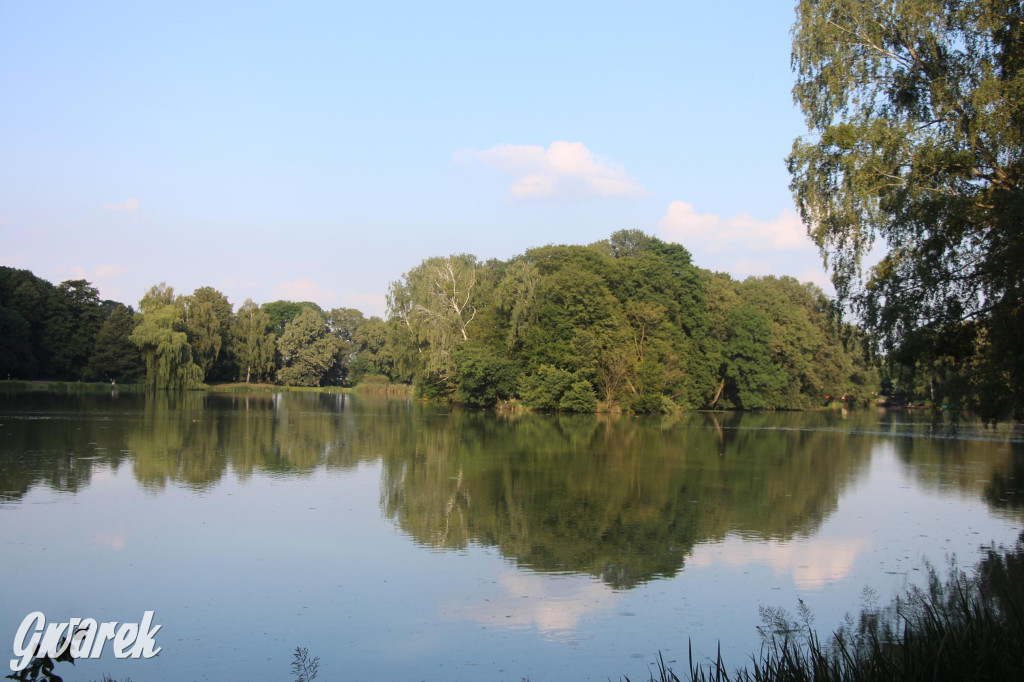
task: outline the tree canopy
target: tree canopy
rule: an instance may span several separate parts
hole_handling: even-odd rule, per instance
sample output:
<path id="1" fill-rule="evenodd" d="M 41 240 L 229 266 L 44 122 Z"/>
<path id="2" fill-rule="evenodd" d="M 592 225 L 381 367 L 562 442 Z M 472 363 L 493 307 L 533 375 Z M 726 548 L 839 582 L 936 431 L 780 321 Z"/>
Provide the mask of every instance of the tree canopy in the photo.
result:
<path id="1" fill-rule="evenodd" d="M 800 0 L 793 35 L 794 98 L 803 111 L 811 134 L 797 139 L 788 160 L 793 190 L 803 219 L 830 267 L 839 297 L 859 317 L 894 364 L 928 373 L 934 399 L 979 410 L 985 417 L 1024 416 L 1024 318 L 1022 278 L 1024 271 L 1024 82 L 1024 6 L 1017 0 L 896 0 L 882 3 L 856 0 Z M 885 256 L 864 274 L 861 267 L 872 246 L 880 247 Z"/>
<path id="2" fill-rule="evenodd" d="M 173 288 L 162 283 L 151 288 L 139 303 L 142 314 L 140 322 L 131 333 L 130 340 L 144 352 L 146 367 L 146 383 L 150 388 L 163 389 L 186 389 L 202 386 L 204 374 L 202 368 L 194 362 L 192 348 L 188 340 L 184 318 L 184 302 L 181 297 L 175 295 Z"/>
<path id="3" fill-rule="evenodd" d="M 833 316 L 831 304 L 817 287 L 786 277 L 750 278 L 743 282 L 695 267 L 686 249 L 635 230 L 624 230 L 591 245 L 546 245 L 506 260 L 481 261 L 469 254 L 428 257 L 389 287 L 389 318 L 366 317 L 359 310 L 337 307 L 326 312 L 315 304 L 278 301 L 259 306 L 249 299 L 235 311 L 225 295 L 208 286 L 181 297 L 167 284 L 156 285 L 140 300 L 138 313 L 112 302 L 98 303 L 96 290 L 83 280 L 53 286 L 26 273 L 0 271 L 0 359 L 19 373 L 38 366 L 39 372 L 124 383 L 144 375 L 148 386 L 158 389 L 185 389 L 223 380 L 261 380 L 303 386 L 410 383 L 420 397 L 488 408 L 513 399 L 536 410 L 565 412 L 624 411 L 665 414 L 688 408 L 741 409 L 796 409 L 823 405 L 832 395 L 868 401 L 878 386 L 874 370 L 846 340 L 858 334 Z M 75 344 L 67 329 L 90 330 Z M 42 297 L 44 315 L 34 307 Z"/>
<path id="4" fill-rule="evenodd" d="M 818 288 L 789 278 L 752 278 L 743 283 L 694 267 L 686 249 L 632 229 L 590 245 L 550 245 L 533 249 L 506 262 L 480 262 L 468 255 L 428 258 L 393 284 L 389 296 L 389 329 L 374 357 L 394 361 L 375 365 L 394 381 L 410 376 L 422 397 L 489 406 L 507 397 L 517 397 L 535 409 L 559 411 L 592 411 L 598 407 L 652 413 L 694 408 L 790 409 L 819 406 L 835 395 L 868 400 L 877 383 L 873 373 L 846 340 L 857 335 L 833 316 L 828 300 Z"/>

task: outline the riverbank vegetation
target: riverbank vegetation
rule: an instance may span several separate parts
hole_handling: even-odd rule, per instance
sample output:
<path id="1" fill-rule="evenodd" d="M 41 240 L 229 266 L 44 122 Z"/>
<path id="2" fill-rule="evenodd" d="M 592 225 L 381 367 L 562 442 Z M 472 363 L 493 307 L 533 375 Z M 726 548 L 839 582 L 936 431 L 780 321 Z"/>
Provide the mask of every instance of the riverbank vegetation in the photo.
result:
<path id="1" fill-rule="evenodd" d="M 810 615 L 805 610 L 799 623 L 781 610 L 766 609 L 762 633 L 766 645 L 747 667 L 736 670 L 731 676 L 721 659 L 705 665 L 689 661 L 689 679 L 695 681 L 842 681 L 887 682 L 891 680 L 1004 680 L 1018 678 L 1024 662 L 1024 541 L 1019 540 L 1015 548 L 989 548 L 971 575 L 953 566 L 945 582 L 931 569 L 927 586 L 912 589 L 883 608 L 867 607 L 824 640 L 813 629 Z M 661 682 L 678 681 L 679 677 L 662 663 L 658 671 Z"/>
<path id="2" fill-rule="evenodd" d="M 0 325 L 5 329 L 2 373 L 19 378 L 139 382 L 156 389 L 192 388 L 212 383 L 267 382 L 290 386 L 351 386 L 361 383 L 374 392 L 406 392 L 411 385 L 418 397 L 484 408 L 511 401 L 534 409 L 575 412 L 604 410 L 654 413 L 688 409 L 796 409 L 818 407 L 830 401 L 868 402 L 879 386 L 876 368 L 863 353 L 863 338 L 854 326 L 843 323 L 819 287 L 787 277 L 754 277 L 741 282 L 694 266 L 686 249 L 636 231 L 622 231 L 589 246 L 543 246 L 506 261 L 480 261 L 468 254 L 428 258 L 390 285 L 387 320 L 345 307 L 325 311 L 313 302 L 244 302 L 236 312 L 224 294 L 208 286 L 182 296 L 164 283 L 153 287 L 135 309 L 113 301 L 103 301 L 85 279 L 53 285 L 24 271 L 0 268 Z"/>

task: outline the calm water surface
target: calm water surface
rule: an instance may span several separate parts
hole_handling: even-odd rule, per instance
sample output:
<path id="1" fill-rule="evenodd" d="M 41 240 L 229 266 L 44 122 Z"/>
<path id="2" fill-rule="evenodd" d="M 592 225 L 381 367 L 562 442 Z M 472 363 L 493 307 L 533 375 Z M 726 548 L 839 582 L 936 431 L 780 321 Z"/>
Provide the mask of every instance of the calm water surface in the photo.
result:
<path id="1" fill-rule="evenodd" d="M 921 580 L 927 560 L 943 568 L 954 554 L 963 567 L 975 563 L 982 545 L 1014 543 L 1024 525 L 1024 433 L 1009 427 L 933 433 L 919 414 L 865 412 L 761 415 L 688 414 L 678 418 L 494 415 L 369 397 L 302 393 L 243 395 L 65 395 L 0 393 L 0 651 L 6 664 L 17 628 L 28 613 L 41 610 L 51 622 L 76 617 L 137 623 L 145 610 L 155 610 L 161 654 L 152 660 L 117 661 L 109 644 L 100 660 L 60 666 L 67 681 L 130 676 L 136 681 L 205 679 L 287 680 L 293 648 L 303 645 L 322 660 L 319 680 L 598 680 L 645 677 L 658 652 L 685 670 L 688 640 L 699 658 L 713 657 L 719 641 L 729 667 L 742 665 L 759 649 L 759 608 L 807 603 L 824 633 L 862 606 L 866 587 L 882 602 Z"/>

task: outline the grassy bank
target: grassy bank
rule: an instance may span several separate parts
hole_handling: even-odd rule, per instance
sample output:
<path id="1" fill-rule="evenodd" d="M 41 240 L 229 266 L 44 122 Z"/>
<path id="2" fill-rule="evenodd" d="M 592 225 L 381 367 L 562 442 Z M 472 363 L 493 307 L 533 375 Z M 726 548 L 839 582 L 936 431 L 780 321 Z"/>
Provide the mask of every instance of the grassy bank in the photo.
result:
<path id="1" fill-rule="evenodd" d="M 107 393 L 113 390 L 128 392 L 140 392 L 146 389 L 142 384 L 112 384 L 108 382 L 93 382 L 33 381 L 6 380 L 8 381 L 0 381 L 0 391 L 9 392 L 55 392 L 78 393 Z"/>
<path id="2" fill-rule="evenodd" d="M 212 392 L 243 393 L 262 392 L 305 392 L 328 393 L 355 393 L 358 389 L 336 386 L 314 387 L 290 386 L 272 384 L 238 383 L 208 385 L 205 390 Z"/>
<path id="3" fill-rule="evenodd" d="M 402 384 L 394 385 L 388 384 L 384 385 L 373 383 L 351 387 L 330 386 L 314 387 L 289 386 L 262 383 L 228 383 L 224 384 L 212 384 L 189 390 L 225 393 L 282 392 L 351 393 L 370 393 L 396 395 L 411 395 L 410 387 Z M 0 382 L 0 392 L 54 392 L 77 393 L 107 393 L 114 390 L 121 392 L 144 392 L 148 388 L 143 384 L 112 384 L 104 382 L 24 381 L 10 380 Z"/>

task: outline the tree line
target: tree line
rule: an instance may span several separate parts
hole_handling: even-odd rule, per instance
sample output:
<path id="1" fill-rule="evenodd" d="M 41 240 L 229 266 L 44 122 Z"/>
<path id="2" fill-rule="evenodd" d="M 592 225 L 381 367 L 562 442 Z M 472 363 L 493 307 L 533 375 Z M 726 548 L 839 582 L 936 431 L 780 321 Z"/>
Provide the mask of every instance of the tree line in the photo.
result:
<path id="1" fill-rule="evenodd" d="M 386 320 L 347 307 L 324 310 L 312 302 L 276 301 L 259 305 L 248 299 L 236 311 L 223 293 L 206 286 L 184 296 L 162 283 L 148 290 L 137 311 L 121 303 L 100 300 L 96 289 L 83 279 L 52 285 L 23 270 L 0 268 L 0 336 L 4 345 L 0 370 L 15 377 L 143 383 L 158 389 L 196 388 L 209 383 L 240 381 L 312 386 L 394 383 L 412 385 L 420 397 L 486 408 L 512 398 L 538 410 L 584 412 L 613 408 L 648 414 L 691 408 L 742 409 L 795 409 L 819 406 L 831 398 L 866 400 L 877 390 L 878 373 L 862 352 L 859 330 L 841 320 L 820 288 L 788 277 L 755 277 L 741 281 L 694 266 L 686 249 L 634 230 L 624 230 L 591 245 L 545 245 L 510 259 L 481 261 L 467 254 L 428 258 L 390 285 Z"/>
<path id="2" fill-rule="evenodd" d="M 224 294 L 211 287 L 201 287 L 183 296 L 164 283 L 153 286 L 140 301 L 138 310 L 113 300 L 100 300 L 98 290 L 84 279 L 63 281 L 57 287 L 25 270 L 0 267 L 0 378 L 143 383 L 155 389 L 195 389 L 209 383 L 274 381 L 287 385 L 313 386 L 349 384 L 349 366 L 353 355 L 352 330 L 364 319 L 361 311 L 350 309 L 323 310 L 313 302 L 276 301 L 259 305 L 248 299 L 236 310 Z"/>

